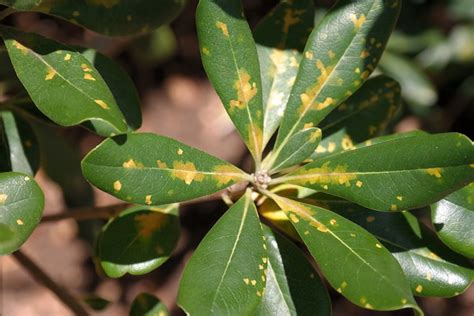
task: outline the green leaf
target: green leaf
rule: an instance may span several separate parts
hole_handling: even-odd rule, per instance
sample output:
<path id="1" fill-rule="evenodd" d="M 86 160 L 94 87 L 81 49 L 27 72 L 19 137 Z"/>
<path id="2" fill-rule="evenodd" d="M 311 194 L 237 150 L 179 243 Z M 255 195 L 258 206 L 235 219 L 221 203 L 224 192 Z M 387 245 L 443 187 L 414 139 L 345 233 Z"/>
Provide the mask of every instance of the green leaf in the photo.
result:
<path id="1" fill-rule="evenodd" d="M 349 202 L 332 197 L 319 194 L 310 198 L 314 198 L 316 204 L 330 209 L 361 226 L 375 236 L 392 254 L 401 266 L 414 294 L 420 296 L 452 297 L 465 291 L 470 285 L 474 277 L 474 271 L 471 264 L 463 257 L 453 252 L 440 242 L 433 232 L 423 225 L 410 212 L 385 213 L 369 210 Z"/>
<path id="2" fill-rule="evenodd" d="M 129 127 L 129 131 L 138 129 L 142 125 L 142 120 L 139 96 L 134 84 L 129 76 L 120 66 L 110 59 L 93 49 L 81 49 L 81 54 L 92 64 L 102 77 L 112 93 L 115 100 Z"/>
<path id="3" fill-rule="evenodd" d="M 89 121 L 94 131 L 103 136 L 109 136 L 127 131 L 126 123 L 113 95 L 102 77 L 89 61 L 76 50 L 59 43 L 31 33 L 24 33 L 5 26 L 0 26 L 0 34 L 3 38 L 17 75 L 36 105 L 45 115 L 58 124 L 64 126 L 70 126 Z"/>
<path id="4" fill-rule="evenodd" d="M 382 211 L 395 211 L 425 206 L 435 202 L 450 193 L 474 180 L 474 147 L 470 139 L 461 134 L 453 133 L 432 135 L 424 135 L 402 138 L 332 155 L 318 159 L 290 174 L 274 181 L 272 184 L 284 182 L 303 186 L 341 197 L 371 209 Z"/>
<path id="5" fill-rule="evenodd" d="M 435 229 L 440 239 L 449 247 L 455 251 L 470 258 L 474 258 L 474 182 L 467 186 L 453 193 L 431 206 L 432 210 L 432 221 Z"/>
<path id="6" fill-rule="evenodd" d="M 265 16 L 255 29 L 254 33 L 260 65 L 264 113 L 264 127 L 263 131 L 264 145 L 268 142 L 277 129 L 283 116 L 291 89 L 297 74 L 298 69 L 305 43 L 314 24 L 314 16 L 315 12 L 313 0 L 301 0 L 299 1 L 282 1 L 271 11 Z"/>
<path id="7" fill-rule="evenodd" d="M 31 127 L 27 121 L 9 111 L 0 111 L 0 167 L 1 171 L 12 171 L 19 172 L 31 175 L 34 175 L 38 169 L 40 157 L 39 154 L 39 149 L 36 137 Z"/>
<path id="8" fill-rule="evenodd" d="M 429 134 L 421 130 L 412 130 L 412 131 L 397 133 L 392 134 L 388 135 L 385 135 L 370 139 L 362 143 L 355 145 L 355 148 L 359 148 L 366 147 L 378 144 L 385 142 L 389 142 L 398 140 L 404 138 L 414 137 L 419 136 L 424 136 L 429 135 Z"/>
<path id="9" fill-rule="evenodd" d="M 286 213 L 330 284 L 334 288 L 348 299 L 355 304 L 368 309 L 383 310 L 393 310 L 410 307 L 419 311 L 408 284 L 399 265 L 387 249 L 378 242 L 376 238 L 359 226 L 333 212 L 322 208 L 301 203 L 271 194 L 271 198 L 275 200 Z"/>
<path id="10" fill-rule="evenodd" d="M 188 263 L 182 277 L 178 297 L 178 303 L 187 314 L 198 315 L 253 315 L 263 295 L 266 282 L 265 278 L 268 260 L 267 253 L 265 249 L 262 228 L 254 205 L 251 198 L 251 193 L 249 189 L 245 195 L 230 208 L 219 220 L 203 239 Z"/>
<path id="11" fill-rule="evenodd" d="M 168 310 L 164 304 L 159 301 L 156 297 L 150 294 L 146 293 L 140 293 L 134 300 L 132 304 L 129 316 L 169 316 Z"/>
<path id="12" fill-rule="evenodd" d="M 103 270 L 110 277 L 117 278 L 129 273 L 135 275 L 140 275 L 145 274 L 157 268 L 167 261 L 175 247 L 179 237 L 180 229 L 177 204 L 173 204 L 167 206 L 155 207 L 139 206 L 133 207 L 125 211 L 105 225 L 98 240 L 97 248 L 97 256 Z"/>
<path id="13" fill-rule="evenodd" d="M 316 159 L 340 151 L 353 149 L 355 145 L 382 134 L 393 120 L 398 112 L 401 104 L 400 91 L 400 87 L 397 82 L 388 77 L 383 76 L 379 76 L 369 80 L 357 91 L 321 122 L 320 127 L 324 136 L 316 151 L 311 158 Z"/>
<path id="14" fill-rule="evenodd" d="M 55 16 L 100 33 L 113 36 L 122 35 L 129 35 L 148 32 L 172 21 L 182 10 L 186 2 L 185 0 L 162 0 L 158 1 L 142 0 L 86 0 L 88 1 L 68 0 L 55 1 L 47 0 L 0 0 L 1 4 L 20 10 L 35 11 Z"/>
<path id="15" fill-rule="evenodd" d="M 310 156 L 316 149 L 321 139 L 321 130 L 318 128 L 312 127 L 300 131 L 291 137 L 289 142 L 276 154 L 278 154 L 274 159 L 273 167 L 269 168 L 271 173 L 287 168 L 295 166 Z M 270 154 L 269 159 L 273 158 Z M 265 166 L 265 160 L 263 166 Z"/>
<path id="16" fill-rule="evenodd" d="M 267 279 L 265 293 L 255 315 L 331 315 L 331 302 L 326 289 L 315 270 L 300 249 L 290 241 L 278 233 L 271 231 L 268 227 L 264 227 L 264 233 L 268 250 L 269 261 L 267 271 Z"/>
<path id="17" fill-rule="evenodd" d="M 248 24 L 244 17 L 240 0 L 200 0 L 197 8 L 196 15 L 197 30 L 203 65 L 208 77 L 221 99 L 226 110 L 255 160 L 259 165 L 263 148 L 263 114 L 260 72 L 257 53 L 254 40 Z"/>
<path id="18" fill-rule="evenodd" d="M 41 218 L 44 205 L 44 196 L 40 188 L 31 177 L 20 173 L 11 172 L 0 173 L 0 255 L 5 255 L 16 251 L 28 238 L 39 222 Z"/>
<path id="19" fill-rule="evenodd" d="M 115 137 L 104 141 L 84 158 L 82 162 L 83 175 L 95 186 L 123 200 L 138 204 L 158 205 L 172 203 L 199 197 L 216 192 L 238 182 L 251 180 L 251 176 L 246 174 L 235 166 L 196 149 L 169 138 L 148 133 L 132 134 L 134 133 Z"/>
<path id="20" fill-rule="evenodd" d="M 311 33 L 305 48 L 304 56 L 299 69 L 278 134 L 275 146 L 278 152 L 295 133 L 309 126 L 317 126 L 333 109 L 356 91 L 375 69 L 399 14 L 401 1 L 373 0 L 363 0 L 359 1 L 341 0 L 334 7 Z M 337 41 L 327 40 L 336 37 Z"/>

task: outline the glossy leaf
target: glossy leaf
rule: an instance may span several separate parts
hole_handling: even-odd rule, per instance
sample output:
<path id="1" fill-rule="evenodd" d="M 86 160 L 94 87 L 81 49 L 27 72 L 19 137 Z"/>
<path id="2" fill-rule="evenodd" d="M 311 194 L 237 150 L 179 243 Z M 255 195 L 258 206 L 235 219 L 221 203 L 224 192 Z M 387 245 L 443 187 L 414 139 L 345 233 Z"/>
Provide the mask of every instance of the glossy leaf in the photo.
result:
<path id="1" fill-rule="evenodd" d="M 371 209 L 382 211 L 395 211 L 425 206 L 438 200 L 459 188 L 474 180 L 474 147 L 470 139 L 461 134 L 453 133 L 432 135 L 424 135 L 402 138 L 350 151 L 338 153 L 315 160 L 311 163 L 284 177 L 273 181 L 300 185 L 341 197 Z"/>
<path id="2" fill-rule="evenodd" d="M 59 43 L 31 33 L 24 33 L 1 25 L 0 34 L 4 40 L 17 75 L 38 108 L 48 117 L 59 125 L 70 126 L 89 121 L 95 131 L 100 135 L 108 136 L 127 131 L 126 123 L 113 95 L 101 75 L 88 60 L 75 50 Z"/>
<path id="3" fill-rule="evenodd" d="M 263 202 L 259 203 L 258 210 L 259 214 L 268 221 L 272 224 L 272 226 L 283 232 L 286 236 L 296 241 L 300 242 L 301 240 L 298 234 L 294 228 L 289 221 L 285 214 L 280 208 L 273 200 L 269 199 L 265 199 Z"/>
<path id="4" fill-rule="evenodd" d="M 286 213 L 331 286 L 355 304 L 368 309 L 383 310 L 393 310 L 410 307 L 419 310 L 413 297 L 408 283 L 398 263 L 386 248 L 379 243 L 376 238 L 359 226 L 333 212 L 322 208 L 301 203 L 278 196 L 271 196 Z"/>
<path id="5" fill-rule="evenodd" d="M 271 231 L 268 227 L 264 227 L 264 234 L 268 251 L 269 261 L 267 271 L 267 278 L 265 294 L 255 315 L 331 315 L 331 302 L 325 286 L 321 281 L 318 274 L 308 261 L 306 257 L 300 249 L 290 241 L 278 233 Z"/>
<path id="6" fill-rule="evenodd" d="M 178 303 L 187 314 L 198 315 L 249 315 L 253 314 L 264 294 L 268 259 L 267 252 L 264 247 L 264 239 L 261 225 L 254 205 L 251 198 L 251 192 L 247 191 L 245 195 L 230 208 L 219 220 L 203 239 L 188 263 L 182 276 L 178 298 Z"/>
<path id="7" fill-rule="evenodd" d="M 305 47 L 304 56 L 299 69 L 278 134 L 275 147 L 279 150 L 297 132 L 309 126 L 317 126 L 333 109 L 356 91 L 375 69 L 399 14 L 401 1 L 371 0 L 352 1 L 346 0 L 340 0 L 312 32 Z M 337 41 L 327 40 L 336 37 Z"/>
<path id="8" fill-rule="evenodd" d="M 200 0 L 196 14 L 197 30 L 203 65 L 210 80 L 221 99 L 227 112 L 234 123 L 239 133 L 249 149 L 257 164 L 260 162 L 263 149 L 263 114 L 261 81 L 257 53 L 254 40 L 248 24 L 244 17 L 240 0 Z"/>
<path id="9" fill-rule="evenodd" d="M 297 165 L 309 157 L 314 153 L 321 139 L 322 134 L 320 128 L 307 128 L 293 135 L 285 146 L 280 150 L 275 158 L 271 171 L 273 172 Z M 271 155 L 270 158 L 274 158 Z"/>
<path id="10" fill-rule="evenodd" d="M 142 125 L 142 120 L 139 96 L 134 84 L 129 76 L 120 66 L 110 59 L 93 49 L 80 49 L 81 53 L 95 68 L 100 74 L 109 88 L 129 127 L 129 131 L 138 129 Z"/>
<path id="11" fill-rule="evenodd" d="M 383 76 L 379 76 L 369 80 L 347 100 L 321 122 L 320 127 L 324 136 L 312 158 L 316 159 L 323 156 L 340 151 L 353 149 L 355 145 L 363 142 L 374 137 L 379 136 L 386 131 L 388 126 L 392 122 L 399 110 L 401 105 L 400 90 L 398 83 L 388 77 Z"/>
<path id="12" fill-rule="evenodd" d="M 0 255 L 8 254 L 17 250 L 27 239 L 38 224 L 41 218 L 44 205 L 44 196 L 40 188 L 32 178 L 24 174 L 13 172 L 8 172 L 4 173 L 0 173 Z"/>
<path id="13" fill-rule="evenodd" d="M 12 171 L 24 173 L 30 175 L 34 175 L 38 169 L 39 165 L 39 149 L 35 134 L 27 121 L 9 111 L 0 111 L 0 167 L 1 171 Z"/>
<path id="14" fill-rule="evenodd" d="M 101 234 L 98 240 L 97 249 L 97 255 L 102 268 L 109 277 L 117 278 L 129 273 L 135 275 L 145 274 L 155 269 L 161 265 L 169 258 L 177 243 L 180 229 L 177 204 L 167 206 L 157 207 L 136 206 L 125 211 L 105 225 Z"/>
<path id="15" fill-rule="evenodd" d="M 449 247 L 455 251 L 470 258 L 474 258 L 474 182 L 467 186 L 451 194 L 440 201 L 432 205 L 432 221 L 435 229 L 440 239 Z"/>
<path id="16" fill-rule="evenodd" d="M 264 128 L 263 132 L 264 144 L 268 142 L 277 129 L 283 115 L 298 69 L 305 43 L 313 26 L 315 10 L 313 0 L 301 0 L 299 1 L 282 1 L 271 11 L 267 14 L 257 26 L 254 33 L 260 65 L 264 113 Z"/>
<path id="17" fill-rule="evenodd" d="M 30 10 L 56 16 L 70 22 L 90 29 L 97 32 L 112 36 L 121 35 L 129 35 L 148 32 L 164 24 L 171 22 L 181 11 L 185 4 L 186 0 L 162 0 L 158 1 L 142 0 L 63 0 L 59 1 L 41 0 L 0 0 L 0 4 L 6 5 L 19 10 Z"/>
<path id="18" fill-rule="evenodd" d="M 474 271 L 471 264 L 463 257 L 451 251 L 438 240 L 433 232 L 421 223 L 409 212 L 383 213 L 370 210 L 343 200 L 318 194 L 312 197 L 317 205 L 328 208 L 336 212 L 361 226 L 374 235 L 392 254 L 400 264 L 409 282 L 413 293 L 418 296 L 428 296 L 449 297 L 457 295 L 465 291 L 470 285 L 474 277 Z"/>
<path id="19" fill-rule="evenodd" d="M 246 174 L 235 166 L 170 138 L 149 133 L 132 134 L 134 133 L 115 137 L 104 141 L 87 155 L 82 162 L 83 175 L 95 186 L 123 200 L 139 204 L 156 205 L 172 203 L 199 197 L 213 193 L 225 188 L 237 182 L 250 180 L 251 176 Z"/>
<path id="20" fill-rule="evenodd" d="M 141 293 L 136 297 L 132 303 L 130 312 L 129 316 L 169 316 L 168 310 L 164 304 L 158 299 L 154 296 L 150 294 L 146 293 Z"/>

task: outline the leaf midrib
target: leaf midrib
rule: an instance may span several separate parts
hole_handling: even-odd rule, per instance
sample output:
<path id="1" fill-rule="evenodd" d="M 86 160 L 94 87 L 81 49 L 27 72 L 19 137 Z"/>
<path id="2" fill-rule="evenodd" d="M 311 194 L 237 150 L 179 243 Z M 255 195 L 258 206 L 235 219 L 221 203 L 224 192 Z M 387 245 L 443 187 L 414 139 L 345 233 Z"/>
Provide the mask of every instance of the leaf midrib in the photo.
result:
<path id="1" fill-rule="evenodd" d="M 211 314 L 213 314 L 214 307 L 215 303 L 217 297 L 221 286 L 227 273 L 227 271 L 233 258 L 237 245 L 239 242 L 240 238 L 248 212 L 250 202 L 249 199 L 248 192 L 245 196 L 245 200 L 242 217 L 236 237 L 236 239 L 233 245 L 229 258 L 226 263 L 225 267 L 219 282 L 215 291 L 214 292 L 213 298 L 211 302 Z"/>

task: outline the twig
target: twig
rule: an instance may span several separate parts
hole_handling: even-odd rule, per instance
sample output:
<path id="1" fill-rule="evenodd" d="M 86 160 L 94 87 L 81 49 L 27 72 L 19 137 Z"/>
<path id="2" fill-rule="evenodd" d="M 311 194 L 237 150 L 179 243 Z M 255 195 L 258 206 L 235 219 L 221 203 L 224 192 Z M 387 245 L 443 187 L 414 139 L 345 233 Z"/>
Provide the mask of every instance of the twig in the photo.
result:
<path id="1" fill-rule="evenodd" d="M 17 12 L 16 11 L 16 10 L 11 8 L 8 8 L 4 9 L 4 10 L 0 12 L 0 20 L 2 20 L 7 17 L 13 13 Z"/>
<path id="2" fill-rule="evenodd" d="M 59 214 L 47 215 L 42 218 L 42 223 L 58 221 L 68 219 L 73 219 L 79 221 L 97 219 L 108 219 L 116 216 L 131 205 L 130 203 L 122 203 L 101 207 L 92 207 L 78 208 L 65 210 Z M 245 190 L 247 183 L 239 183 L 223 191 L 219 191 L 214 194 L 196 199 L 180 203 L 180 206 L 192 205 L 205 202 L 217 200 L 221 200 L 224 194 L 228 198 L 234 200 L 240 197 Z"/>
<path id="3" fill-rule="evenodd" d="M 89 315 L 88 313 L 80 303 L 64 288 L 51 279 L 39 266 L 27 256 L 20 251 L 16 251 L 18 252 L 13 253 L 13 257 L 17 260 L 20 265 L 27 270 L 36 281 L 46 287 L 54 293 L 75 315 L 80 316 L 85 316 Z"/>

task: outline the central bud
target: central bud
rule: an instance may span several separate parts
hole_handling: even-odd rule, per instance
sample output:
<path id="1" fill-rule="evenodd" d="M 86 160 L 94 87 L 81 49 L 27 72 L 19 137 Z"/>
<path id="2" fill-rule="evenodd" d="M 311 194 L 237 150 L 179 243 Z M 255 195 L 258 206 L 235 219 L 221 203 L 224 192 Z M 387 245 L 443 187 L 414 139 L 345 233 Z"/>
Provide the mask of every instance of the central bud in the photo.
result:
<path id="1" fill-rule="evenodd" d="M 254 175 L 254 182 L 256 187 L 258 188 L 267 189 L 269 184 L 270 184 L 271 178 L 266 170 L 260 170 L 262 171 L 257 171 Z"/>

